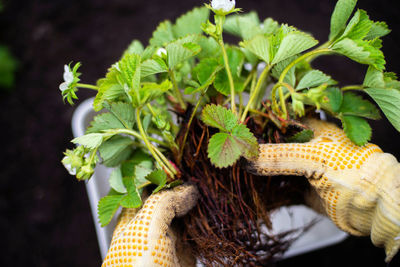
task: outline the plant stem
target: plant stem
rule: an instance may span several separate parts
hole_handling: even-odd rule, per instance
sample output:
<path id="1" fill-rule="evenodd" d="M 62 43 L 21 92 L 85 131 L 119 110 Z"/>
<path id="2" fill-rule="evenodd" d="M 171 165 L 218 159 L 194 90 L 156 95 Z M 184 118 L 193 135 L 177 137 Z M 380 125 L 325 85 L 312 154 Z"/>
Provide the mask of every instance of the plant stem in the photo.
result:
<path id="1" fill-rule="evenodd" d="M 93 85 L 80 83 L 77 83 L 76 86 L 77 87 L 89 89 L 97 91 L 99 90 L 99 87 Z"/>
<path id="2" fill-rule="evenodd" d="M 235 90 L 234 83 L 231 71 L 229 65 L 228 57 L 226 51 L 223 40 L 222 35 L 218 41 L 218 42 L 221 48 L 223 56 L 225 67 L 229 82 L 230 86 L 231 100 L 231 109 L 234 114 L 236 114 L 235 94 Z"/>
<path id="3" fill-rule="evenodd" d="M 279 90 L 279 94 L 281 105 L 283 118 L 287 119 L 287 112 L 282 89 L 282 81 L 283 83 L 285 77 L 292 67 L 293 67 L 300 62 L 310 57 L 312 57 L 318 54 L 328 53 L 333 51 L 329 48 L 319 48 L 304 54 L 293 61 L 283 70 L 279 78 L 278 83 L 273 86 L 271 94 L 272 104 L 272 108 L 276 114 L 280 113 L 276 99 L 276 92 L 277 88 Z"/>
<path id="4" fill-rule="evenodd" d="M 363 90 L 364 88 L 364 86 L 362 85 L 350 85 L 348 86 L 342 87 L 341 89 L 342 91 L 355 90 Z"/>
<path id="5" fill-rule="evenodd" d="M 170 177 L 174 177 L 174 175 L 159 157 L 158 153 L 155 152 L 156 148 L 152 146 L 147 137 L 147 135 L 144 130 L 142 125 L 140 115 L 141 110 L 142 109 L 138 108 L 136 110 L 136 117 L 139 130 L 145 144 L 150 152 L 154 158 L 160 165 L 164 170 Z"/>
<path id="6" fill-rule="evenodd" d="M 116 129 L 118 130 L 113 130 L 107 131 L 105 132 L 109 132 L 115 134 L 125 134 L 133 136 L 141 140 L 145 140 L 144 139 L 140 134 L 133 130 L 127 129 Z M 149 141 L 157 143 L 160 145 L 167 147 L 169 147 L 170 146 L 166 143 L 155 138 L 149 137 L 149 136 L 147 137 Z"/>
<path id="7" fill-rule="evenodd" d="M 173 70 L 169 70 L 169 74 L 171 81 L 172 81 L 175 94 L 175 96 L 177 99 L 182 109 L 186 110 L 187 107 L 183 99 L 183 97 L 181 91 L 180 91 L 175 78 L 175 74 L 174 74 Z"/>
<path id="8" fill-rule="evenodd" d="M 266 67 L 261 74 L 258 80 L 255 88 L 254 91 L 252 91 L 250 98 L 242 115 L 241 119 L 242 123 L 246 118 L 249 109 L 253 103 L 259 92 L 263 83 L 268 75 L 269 72 L 271 68 L 271 65 L 267 65 Z"/>
<path id="9" fill-rule="evenodd" d="M 200 95 L 200 96 L 198 101 L 192 112 L 190 119 L 187 125 L 186 131 L 182 142 L 180 148 L 178 158 L 178 159 L 179 164 L 183 155 L 183 152 L 187 139 L 191 124 L 193 120 L 200 105 L 202 98 L 203 97 L 206 90 Z"/>

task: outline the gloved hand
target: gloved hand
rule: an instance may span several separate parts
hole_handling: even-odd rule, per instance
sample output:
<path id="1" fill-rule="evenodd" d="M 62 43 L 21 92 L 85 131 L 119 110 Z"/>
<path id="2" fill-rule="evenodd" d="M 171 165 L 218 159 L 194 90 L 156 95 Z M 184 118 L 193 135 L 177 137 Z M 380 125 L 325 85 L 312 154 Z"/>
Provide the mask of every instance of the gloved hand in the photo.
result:
<path id="1" fill-rule="evenodd" d="M 195 260 L 179 243 L 179 237 L 171 226 L 171 221 L 175 216 L 179 217 L 185 215 L 189 210 L 195 206 L 198 198 L 198 192 L 195 186 L 191 185 L 182 185 L 170 190 L 164 190 L 150 196 L 145 202 L 141 210 L 131 209 L 124 210 L 114 231 L 112 241 L 106 257 L 101 267 L 142 266 L 150 267 L 155 266 L 195 266 Z"/>
<path id="2" fill-rule="evenodd" d="M 299 144 L 260 144 L 260 154 L 257 160 L 250 162 L 249 170 L 260 175 L 291 175 L 306 176 L 308 180 L 319 196 L 325 212 L 339 228 L 353 235 L 360 236 L 370 235 L 374 245 L 385 248 L 387 263 L 391 260 L 399 249 L 400 243 L 400 165 L 394 156 L 383 152 L 378 146 L 371 144 L 359 147 L 354 144 L 348 139 L 343 131 L 331 123 L 310 119 L 305 121 L 306 125 L 313 129 L 315 136 L 310 142 Z"/>

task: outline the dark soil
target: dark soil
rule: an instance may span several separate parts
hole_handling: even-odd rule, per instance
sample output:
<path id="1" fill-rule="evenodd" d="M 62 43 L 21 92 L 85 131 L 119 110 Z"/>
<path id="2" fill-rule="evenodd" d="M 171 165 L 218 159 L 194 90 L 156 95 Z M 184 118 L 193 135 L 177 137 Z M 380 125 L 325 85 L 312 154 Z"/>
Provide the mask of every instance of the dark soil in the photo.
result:
<path id="1" fill-rule="evenodd" d="M 188 0 L 184 1 L 139 0 L 29 0 L 8 0 L 5 11 L 0 15 L 0 44 L 8 44 L 20 63 L 16 86 L 11 93 L 0 93 L 2 139 L 4 143 L 0 159 L 0 228 L 2 232 L 3 247 L 0 266 L 100 266 L 101 262 L 97 241 L 84 184 L 78 182 L 65 171 L 60 162 L 64 149 L 72 146 L 69 142 L 72 137 L 70 122 L 74 108 L 63 104 L 58 87 L 62 79 L 63 65 L 73 60 L 82 62 L 82 80 L 90 84 L 103 75 L 108 67 L 118 59 L 121 53 L 134 37 L 145 43 L 159 22 L 167 18 L 174 19 L 180 14 L 196 5 L 201 5 L 203 1 Z M 313 33 L 318 40 L 326 40 L 329 29 L 329 17 L 335 1 L 321 0 L 276 0 L 260 1 L 252 0 L 238 1 L 238 5 L 246 11 L 257 9 L 262 18 L 269 16 Z M 383 249 L 375 248 L 368 238 L 351 237 L 340 244 L 280 262 L 276 266 L 385 266 Z M 384 41 L 384 51 L 388 62 L 387 69 L 400 74 L 400 20 L 395 0 L 365 0 L 359 2 L 359 7 L 367 10 L 373 19 L 387 21 L 393 31 Z M 341 58 L 328 57 L 315 62 L 319 68 L 327 71 L 344 84 L 361 83 L 366 68 Z M 374 130 L 373 142 L 381 146 L 384 151 L 389 152 L 400 158 L 400 136 L 386 120 L 372 123 Z M 79 92 L 80 100 L 92 96 L 90 92 Z M 389 266 L 400 266 L 399 254 Z"/>

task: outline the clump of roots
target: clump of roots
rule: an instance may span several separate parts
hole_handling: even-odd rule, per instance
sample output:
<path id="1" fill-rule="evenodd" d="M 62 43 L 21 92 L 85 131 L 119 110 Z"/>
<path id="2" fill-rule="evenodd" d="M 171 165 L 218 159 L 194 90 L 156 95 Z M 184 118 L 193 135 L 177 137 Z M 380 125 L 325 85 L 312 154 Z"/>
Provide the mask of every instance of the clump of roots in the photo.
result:
<path id="1" fill-rule="evenodd" d="M 284 252 L 285 252 L 293 240 L 293 232 L 276 235 L 270 234 L 267 229 L 271 229 L 270 213 L 273 209 L 281 206 L 303 202 L 303 194 L 307 187 L 306 179 L 281 177 L 283 178 L 259 177 L 246 172 L 245 162 L 238 162 L 232 167 L 221 169 L 213 167 L 207 156 L 208 139 L 213 135 L 212 129 L 204 125 L 201 121 L 194 119 L 190 127 L 187 141 L 180 166 L 183 175 L 183 179 L 196 184 L 200 192 L 200 198 L 198 204 L 184 220 L 184 240 L 190 243 L 196 256 L 207 266 L 267 266 Z M 257 130 L 250 121 L 247 125 L 252 128 L 253 132 Z M 299 233 L 305 229 L 297 229 Z M 275 138 L 280 138 L 276 134 Z"/>

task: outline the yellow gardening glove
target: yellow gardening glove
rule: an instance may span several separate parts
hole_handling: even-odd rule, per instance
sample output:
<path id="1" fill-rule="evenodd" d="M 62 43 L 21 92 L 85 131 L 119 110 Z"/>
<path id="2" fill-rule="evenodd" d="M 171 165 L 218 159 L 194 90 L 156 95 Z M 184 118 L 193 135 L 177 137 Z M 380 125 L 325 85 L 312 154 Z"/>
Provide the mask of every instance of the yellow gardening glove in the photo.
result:
<path id="1" fill-rule="evenodd" d="M 387 263 L 393 258 L 399 249 L 400 243 L 400 165 L 394 156 L 383 152 L 379 147 L 373 144 L 367 144 L 361 147 L 354 144 L 347 138 L 344 132 L 332 123 L 309 119 L 304 123 L 314 130 L 314 139 L 307 143 L 297 144 L 260 144 L 260 153 L 258 159 L 250 163 L 250 170 L 260 175 L 291 175 L 306 176 L 320 198 L 325 212 L 339 228 L 353 235 L 360 236 L 370 235 L 374 245 L 385 248 Z"/>
<path id="2" fill-rule="evenodd" d="M 173 218 L 185 215 L 189 210 L 195 206 L 198 198 L 198 192 L 195 186 L 191 185 L 183 185 L 170 190 L 164 190 L 150 196 L 139 211 L 135 209 L 126 209 L 124 210 L 114 231 L 110 248 L 104 261 L 102 267 L 118 267 L 127 266 L 136 267 L 169 266 L 173 267 L 180 266 L 195 266 L 195 259 L 181 246 L 177 240 L 177 236 L 170 224 Z"/>

